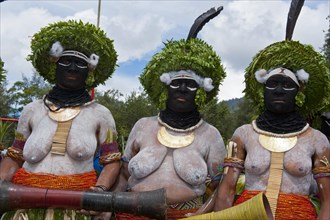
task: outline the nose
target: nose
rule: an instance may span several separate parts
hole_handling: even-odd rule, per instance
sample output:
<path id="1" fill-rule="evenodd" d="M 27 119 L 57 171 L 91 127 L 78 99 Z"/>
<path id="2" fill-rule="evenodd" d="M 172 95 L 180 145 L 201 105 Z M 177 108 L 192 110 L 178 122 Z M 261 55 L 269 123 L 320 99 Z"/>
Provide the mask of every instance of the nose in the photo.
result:
<path id="1" fill-rule="evenodd" d="M 178 89 L 180 92 L 186 92 L 187 90 L 187 86 L 185 82 L 181 83 Z"/>
<path id="2" fill-rule="evenodd" d="M 277 84 L 277 88 L 276 86 L 274 93 L 279 94 L 284 94 L 285 92 L 285 91 L 280 83 L 278 86 Z"/>
<path id="3" fill-rule="evenodd" d="M 71 62 L 70 67 L 69 65 L 69 70 L 72 71 L 77 71 L 77 67 L 75 62 Z"/>

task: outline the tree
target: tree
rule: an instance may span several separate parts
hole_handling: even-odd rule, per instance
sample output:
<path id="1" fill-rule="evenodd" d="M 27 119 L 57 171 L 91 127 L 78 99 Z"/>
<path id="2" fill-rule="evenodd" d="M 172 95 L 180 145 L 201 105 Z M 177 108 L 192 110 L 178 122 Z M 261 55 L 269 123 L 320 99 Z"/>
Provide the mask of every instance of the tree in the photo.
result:
<path id="1" fill-rule="evenodd" d="M 41 99 L 44 95 L 48 93 L 48 91 L 52 88 L 50 84 L 45 81 L 39 74 L 35 73 L 34 72 L 31 78 L 29 78 L 23 75 L 22 77 L 22 81 L 18 81 L 14 83 L 14 84 L 8 91 L 8 93 L 10 97 L 10 103 L 13 109 L 13 113 L 12 111 L 13 116 L 18 118 L 24 106 L 33 101 L 37 99 Z"/>
<path id="2" fill-rule="evenodd" d="M 6 72 L 3 67 L 4 67 L 4 63 L 0 57 L 0 84 L 5 80 L 6 76 Z"/>
<path id="3" fill-rule="evenodd" d="M 321 47 L 321 52 L 323 53 L 326 58 L 326 61 L 329 68 L 330 70 L 330 24 L 329 22 L 329 27 L 327 33 L 325 35 L 325 42 L 322 48 Z M 329 16 L 327 18 L 330 22 L 330 16 Z M 326 32 L 325 30 L 324 32 Z"/>
<path id="4" fill-rule="evenodd" d="M 236 128 L 244 124 L 247 124 L 252 122 L 252 120 L 256 119 L 256 118 L 259 114 L 257 113 L 259 113 L 257 108 L 251 100 L 246 98 L 247 97 L 243 97 L 238 103 L 232 114 L 232 116 L 235 120 L 234 121 L 234 127 Z"/>
<path id="5" fill-rule="evenodd" d="M 214 99 L 208 103 L 201 111 L 204 120 L 206 121 L 217 128 L 221 134 L 225 142 L 230 138 L 234 129 L 232 125 L 233 125 L 233 118 L 232 118 L 230 109 L 226 101 L 224 101 L 217 103 L 217 99 Z"/>
<path id="6" fill-rule="evenodd" d="M 8 93 L 6 88 L 7 84 L 6 79 L 4 82 L 0 84 L 0 117 L 3 118 L 10 117 L 10 114 L 12 110 L 10 104 L 10 97 Z"/>
<path id="7" fill-rule="evenodd" d="M 158 113 L 157 109 L 152 103 L 148 97 L 145 92 L 137 92 L 133 91 L 123 100 L 123 95 L 116 90 L 109 90 L 102 93 L 96 92 L 95 99 L 101 104 L 108 108 L 112 113 L 116 123 L 116 127 L 118 135 L 118 142 L 122 149 L 124 149 L 125 141 L 128 137 L 128 136 L 136 121 L 143 117 L 155 115 Z"/>

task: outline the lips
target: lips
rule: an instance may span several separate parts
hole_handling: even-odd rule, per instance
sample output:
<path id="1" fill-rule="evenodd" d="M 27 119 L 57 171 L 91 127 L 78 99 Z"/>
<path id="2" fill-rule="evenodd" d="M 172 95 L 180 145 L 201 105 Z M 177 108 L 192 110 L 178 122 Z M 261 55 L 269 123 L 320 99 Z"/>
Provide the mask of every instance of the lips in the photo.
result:
<path id="1" fill-rule="evenodd" d="M 180 102 L 185 102 L 187 100 L 185 98 L 181 97 L 177 97 L 176 100 Z"/>
<path id="2" fill-rule="evenodd" d="M 273 103 L 285 103 L 285 101 L 283 100 L 273 100 Z"/>
<path id="3" fill-rule="evenodd" d="M 71 75 L 70 75 L 66 77 L 67 79 L 72 80 L 76 80 L 77 78 L 77 76 Z"/>

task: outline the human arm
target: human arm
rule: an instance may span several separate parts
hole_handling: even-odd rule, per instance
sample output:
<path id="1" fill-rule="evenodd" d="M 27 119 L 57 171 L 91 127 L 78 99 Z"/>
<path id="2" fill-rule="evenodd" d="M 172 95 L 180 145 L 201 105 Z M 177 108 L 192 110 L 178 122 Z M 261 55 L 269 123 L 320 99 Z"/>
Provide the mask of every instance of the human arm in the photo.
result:
<path id="1" fill-rule="evenodd" d="M 314 177 L 316 180 L 318 186 L 321 204 L 320 213 L 319 211 L 318 219 L 330 219 L 330 211 L 329 213 L 330 207 L 330 150 L 329 143 L 324 137 L 323 141 L 326 145 L 321 148 L 317 149 L 313 159 L 314 159 L 314 170 L 313 168 Z M 320 146 L 323 142 L 319 142 Z"/>
<path id="2" fill-rule="evenodd" d="M 24 162 L 23 151 L 25 144 L 25 142 L 31 133 L 32 129 L 31 125 L 29 123 L 32 116 L 31 113 L 33 112 L 31 109 L 31 104 L 30 104 L 24 108 L 20 117 L 15 135 L 14 141 L 11 147 L 8 148 L 6 157 L 1 161 L 0 166 L 0 180 L 9 181 L 11 181 L 17 170 L 17 169 L 21 168 Z"/>
<path id="3" fill-rule="evenodd" d="M 105 191 L 109 191 L 110 189 L 115 183 L 118 177 L 120 170 L 121 153 L 117 141 L 117 133 L 116 129 L 115 122 L 110 111 L 102 106 L 99 111 L 102 113 L 102 117 L 99 118 L 99 126 L 96 132 L 97 140 L 100 146 L 99 150 L 100 156 L 98 159 L 103 168 L 99 176 L 95 185 L 99 188 L 103 189 Z"/>
<path id="4" fill-rule="evenodd" d="M 233 205 L 234 200 L 236 193 L 236 185 L 243 168 L 244 164 L 243 166 L 235 166 L 238 164 L 234 163 L 232 164 L 228 163 L 224 165 L 228 165 L 228 170 L 223 179 L 222 183 L 220 184 L 219 185 L 215 199 L 215 204 L 213 210 L 214 211 L 220 211 L 230 207 Z M 246 153 L 244 147 L 244 145 L 240 138 L 236 136 L 233 136 L 233 137 L 229 144 L 233 146 L 233 150 L 229 152 L 228 158 L 236 158 L 244 163 Z M 225 161 L 226 162 L 227 158 Z"/>

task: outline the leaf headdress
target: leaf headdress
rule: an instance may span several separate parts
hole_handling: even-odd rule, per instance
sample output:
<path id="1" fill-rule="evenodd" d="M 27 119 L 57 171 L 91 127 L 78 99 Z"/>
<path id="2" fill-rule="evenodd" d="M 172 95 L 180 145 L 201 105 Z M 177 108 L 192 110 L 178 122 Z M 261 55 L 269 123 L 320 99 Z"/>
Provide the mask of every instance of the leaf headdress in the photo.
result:
<path id="1" fill-rule="evenodd" d="M 113 45 L 113 41 L 107 37 L 104 31 L 92 24 L 79 21 L 70 20 L 66 22 L 63 21 L 51 24 L 43 28 L 33 36 L 31 43 L 31 53 L 26 60 L 31 60 L 33 65 L 40 75 L 44 77 L 47 81 L 54 84 L 56 82 L 55 75 L 56 64 L 52 61 L 52 57 L 50 56 L 50 52 L 54 43 L 59 42 L 65 50 L 72 50 L 80 52 L 88 56 L 95 54 L 99 57 L 98 63 L 95 69 L 90 70 L 86 83 L 86 88 L 90 89 L 104 83 L 113 73 L 116 67 L 117 55 Z"/>
<path id="2" fill-rule="evenodd" d="M 139 79 L 145 90 L 154 102 L 160 109 L 164 109 L 167 96 L 166 84 L 160 81 L 160 76 L 164 73 L 183 70 L 191 70 L 202 77 L 212 78 L 214 89 L 208 92 L 207 92 L 200 87 L 197 92 L 195 101 L 198 107 L 201 107 L 213 99 L 217 94 L 219 89 L 218 88 L 220 84 L 226 75 L 225 71 L 221 63 L 220 58 L 209 44 L 200 39 L 196 38 L 197 34 L 208 21 L 218 15 L 222 11 L 222 6 L 216 10 L 213 8 L 204 13 L 197 18 L 192 26 L 187 39 L 183 39 L 176 41 L 168 41 L 164 43 L 165 47 L 159 53 L 155 54 L 145 68 Z"/>
<path id="3" fill-rule="evenodd" d="M 256 81 L 255 74 L 258 70 L 263 69 L 268 70 L 279 67 L 284 67 L 290 69 L 295 72 L 303 68 L 309 75 L 309 79 L 307 83 L 300 87 L 296 102 L 298 106 L 298 110 L 304 117 L 312 117 L 330 103 L 330 72 L 326 64 L 325 57 L 314 50 L 312 46 L 301 44 L 300 42 L 291 40 L 294 27 L 303 3 L 301 0 L 293 0 L 288 15 L 286 34 L 286 40 L 274 43 L 259 51 L 245 71 L 245 79 L 246 87 L 244 91 L 247 97 L 251 99 L 262 112 L 264 108 L 263 85 Z"/>

